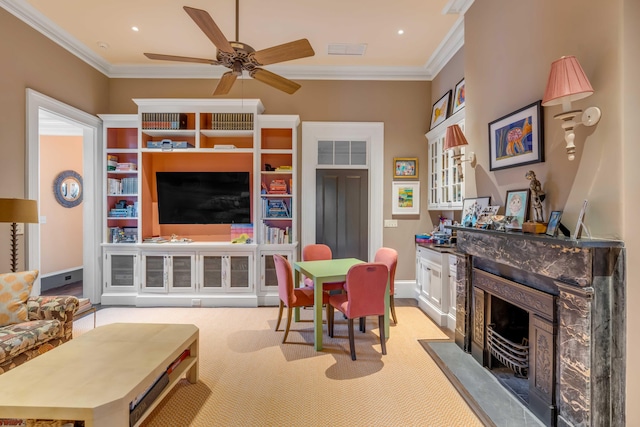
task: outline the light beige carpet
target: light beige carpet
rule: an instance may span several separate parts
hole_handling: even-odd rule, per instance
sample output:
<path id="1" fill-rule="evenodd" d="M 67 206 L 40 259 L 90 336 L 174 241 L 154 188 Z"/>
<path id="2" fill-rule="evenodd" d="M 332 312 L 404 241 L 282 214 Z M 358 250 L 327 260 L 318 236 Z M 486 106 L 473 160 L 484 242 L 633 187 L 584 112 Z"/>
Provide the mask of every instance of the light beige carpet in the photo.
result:
<path id="1" fill-rule="evenodd" d="M 283 331 L 274 332 L 277 315 L 276 307 L 255 308 L 105 308 L 97 312 L 97 326 L 118 322 L 192 323 L 200 328 L 200 382 L 194 386 L 183 379 L 143 423 L 144 427 L 232 426 L 481 426 L 481 423 L 417 340 L 422 339 L 447 339 L 445 335 L 417 307 L 396 307 L 399 325 L 392 324 L 385 357 L 381 355 L 376 318 L 368 318 L 366 334 L 355 331 L 357 362 L 350 359 L 346 320 L 336 314 L 335 337 L 330 339 L 324 330 L 324 351 L 316 352 L 313 347 L 313 324 L 309 322 L 293 323 L 286 345 L 281 343 Z M 74 335 L 82 334 L 93 327 L 92 315 L 74 322 Z M 303 319 L 312 319 L 311 310 L 302 310 Z"/>

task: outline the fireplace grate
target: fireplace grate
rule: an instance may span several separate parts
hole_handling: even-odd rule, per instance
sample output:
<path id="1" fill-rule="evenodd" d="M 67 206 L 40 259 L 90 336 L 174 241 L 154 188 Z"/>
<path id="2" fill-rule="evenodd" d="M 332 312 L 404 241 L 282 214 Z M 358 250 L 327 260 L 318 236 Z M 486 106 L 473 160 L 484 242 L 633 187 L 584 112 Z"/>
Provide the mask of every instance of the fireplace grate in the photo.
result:
<path id="1" fill-rule="evenodd" d="M 529 359 L 529 348 L 527 339 L 523 337 L 523 344 L 517 344 L 503 337 L 493 330 L 493 323 L 487 326 L 487 344 L 491 354 L 497 358 L 502 363 L 518 375 L 524 378 L 528 377 Z"/>

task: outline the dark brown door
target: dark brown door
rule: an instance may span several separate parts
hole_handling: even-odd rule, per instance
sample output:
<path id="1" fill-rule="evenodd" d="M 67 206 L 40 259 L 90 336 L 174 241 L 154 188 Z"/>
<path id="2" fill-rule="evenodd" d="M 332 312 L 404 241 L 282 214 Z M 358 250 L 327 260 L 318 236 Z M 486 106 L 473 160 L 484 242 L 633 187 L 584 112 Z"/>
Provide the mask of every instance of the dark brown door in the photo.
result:
<path id="1" fill-rule="evenodd" d="M 327 169 L 323 170 L 318 169 L 316 173 L 316 242 L 328 245 L 332 250 L 333 258 L 357 258 L 368 262 L 368 170 Z"/>

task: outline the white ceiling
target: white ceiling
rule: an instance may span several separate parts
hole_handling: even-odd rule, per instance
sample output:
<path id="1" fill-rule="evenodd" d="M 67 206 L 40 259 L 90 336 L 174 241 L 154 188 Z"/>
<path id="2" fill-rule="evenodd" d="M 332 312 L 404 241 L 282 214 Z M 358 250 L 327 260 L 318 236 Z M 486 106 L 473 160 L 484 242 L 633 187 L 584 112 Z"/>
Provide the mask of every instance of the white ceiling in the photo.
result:
<path id="1" fill-rule="evenodd" d="M 463 44 L 463 15 L 474 0 L 239 0 L 239 40 L 258 50 L 307 37 L 315 51 L 315 56 L 264 67 L 291 79 L 338 79 L 431 80 Z M 206 10 L 229 40 L 235 40 L 236 4 L 234 0 L 0 0 L 0 6 L 24 21 L 110 77 L 218 77 L 227 71 L 226 67 L 151 60 L 144 57 L 143 52 L 215 59 L 215 48 L 183 9 L 184 5 Z M 366 44 L 365 56 L 328 55 L 328 46 L 335 43 Z M 131 26 L 137 26 L 140 30 L 134 33 Z M 396 33 L 401 29 L 405 31 L 403 35 Z"/>

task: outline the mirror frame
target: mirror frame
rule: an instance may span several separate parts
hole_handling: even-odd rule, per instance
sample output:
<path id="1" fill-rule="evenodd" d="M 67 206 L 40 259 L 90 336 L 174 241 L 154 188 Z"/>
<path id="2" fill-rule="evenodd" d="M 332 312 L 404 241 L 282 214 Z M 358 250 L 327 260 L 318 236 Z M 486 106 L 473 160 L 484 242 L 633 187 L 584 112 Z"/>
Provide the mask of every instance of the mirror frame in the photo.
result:
<path id="1" fill-rule="evenodd" d="M 67 170 L 58 174 L 54 180 L 53 189 L 56 200 L 59 204 L 66 208 L 71 208 L 77 206 L 82 202 L 83 196 L 83 183 L 81 175 L 72 170 Z M 69 181 L 77 183 L 79 190 L 78 195 L 74 198 L 70 198 L 63 194 L 62 188 L 66 181 Z"/>

